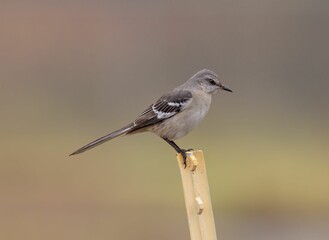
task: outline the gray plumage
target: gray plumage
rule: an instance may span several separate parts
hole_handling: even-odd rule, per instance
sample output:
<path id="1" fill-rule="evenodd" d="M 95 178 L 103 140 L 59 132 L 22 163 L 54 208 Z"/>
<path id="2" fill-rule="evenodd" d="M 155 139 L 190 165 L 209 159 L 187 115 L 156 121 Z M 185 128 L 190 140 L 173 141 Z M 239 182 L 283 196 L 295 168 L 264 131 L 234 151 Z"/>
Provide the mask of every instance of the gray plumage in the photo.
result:
<path id="1" fill-rule="evenodd" d="M 152 132 L 167 141 L 177 152 L 182 153 L 185 159 L 185 150 L 178 147 L 173 141 L 184 136 L 192 130 L 205 116 L 209 109 L 212 95 L 219 90 L 223 90 L 233 92 L 228 88 L 227 88 L 219 82 L 217 74 L 210 70 L 205 69 L 198 72 L 183 84 L 165 94 L 150 106 L 133 122 L 122 128 L 104 136 L 82 147 L 70 155 L 78 154 L 97 146 L 118 136 L 148 131 Z"/>

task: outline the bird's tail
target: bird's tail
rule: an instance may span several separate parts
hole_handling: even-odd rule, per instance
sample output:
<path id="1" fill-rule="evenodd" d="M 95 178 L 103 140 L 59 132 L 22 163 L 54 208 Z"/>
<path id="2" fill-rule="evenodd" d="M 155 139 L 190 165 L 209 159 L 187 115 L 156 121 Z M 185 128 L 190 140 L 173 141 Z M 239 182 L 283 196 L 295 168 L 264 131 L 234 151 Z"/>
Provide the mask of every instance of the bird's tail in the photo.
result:
<path id="1" fill-rule="evenodd" d="M 129 133 L 132 129 L 133 124 L 130 124 L 126 126 L 113 132 L 106 135 L 84 146 L 74 152 L 70 154 L 70 156 L 73 155 L 79 154 L 90 149 L 95 147 L 103 143 L 119 136 L 125 134 Z"/>

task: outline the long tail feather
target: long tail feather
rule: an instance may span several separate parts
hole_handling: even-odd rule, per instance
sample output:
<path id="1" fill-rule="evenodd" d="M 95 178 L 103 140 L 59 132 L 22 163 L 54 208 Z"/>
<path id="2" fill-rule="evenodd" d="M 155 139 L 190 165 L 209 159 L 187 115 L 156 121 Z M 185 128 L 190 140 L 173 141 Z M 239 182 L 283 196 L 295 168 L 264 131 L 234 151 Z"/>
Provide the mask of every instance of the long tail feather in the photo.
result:
<path id="1" fill-rule="evenodd" d="M 69 155 L 69 156 L 79 154 L 97 146 L 103 143 L 119 136 L 127 133 L 131 130 L 132 126 L 132 124 L 129 124 L 129 125 L 113 132 L 102 137 L 82 147 Z"/>

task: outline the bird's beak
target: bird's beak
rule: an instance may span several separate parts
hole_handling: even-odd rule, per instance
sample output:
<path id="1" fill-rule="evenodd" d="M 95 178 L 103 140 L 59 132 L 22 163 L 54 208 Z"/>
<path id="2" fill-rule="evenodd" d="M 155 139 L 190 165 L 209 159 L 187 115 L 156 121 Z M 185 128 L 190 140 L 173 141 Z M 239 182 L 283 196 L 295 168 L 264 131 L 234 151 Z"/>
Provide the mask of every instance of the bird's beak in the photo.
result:
<path id="1" fill-rule="evenodd" d="M 234 92 L 232 90 L 228 88 L 223 85 L 219 87 L 222 88 L 220 89 L 230 92 Z"/>

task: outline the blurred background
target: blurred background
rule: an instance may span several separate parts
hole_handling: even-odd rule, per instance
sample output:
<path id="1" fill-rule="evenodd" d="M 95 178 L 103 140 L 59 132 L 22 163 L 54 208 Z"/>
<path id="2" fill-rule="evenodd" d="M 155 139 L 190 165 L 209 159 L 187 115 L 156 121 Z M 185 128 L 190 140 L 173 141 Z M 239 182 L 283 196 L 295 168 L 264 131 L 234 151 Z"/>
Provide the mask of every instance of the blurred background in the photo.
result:
<path id="1" fill-rule="evenodd" d="M 209 114 L 196 130 L 177 142 L 181 147 L 202 149 L 205 154 L 214 212 L 219 239 L 234 240 L 281 239 L 328 239 L 329 235 L 329 47 L 329 2 L 325 0 L 309 1 L 305 0 L 197 1 L 33 1 L 1 0 L 0 5 L 0 122 L 1 163 L 0 174 L 0 239 L 7 239 L 190 239 L 181 183 L 174 150 L 162 140 L 151 134 L 141 134 L 117 139 L 81 155 L 67 157 L 77 148 L 130 122 L 163 93 L 182 83 L 197 71 L 204 68 L 212 69 L 219 74 L 223 83 L 234 90 L 233 94 L 222 92 L 214 98 Z"/>

